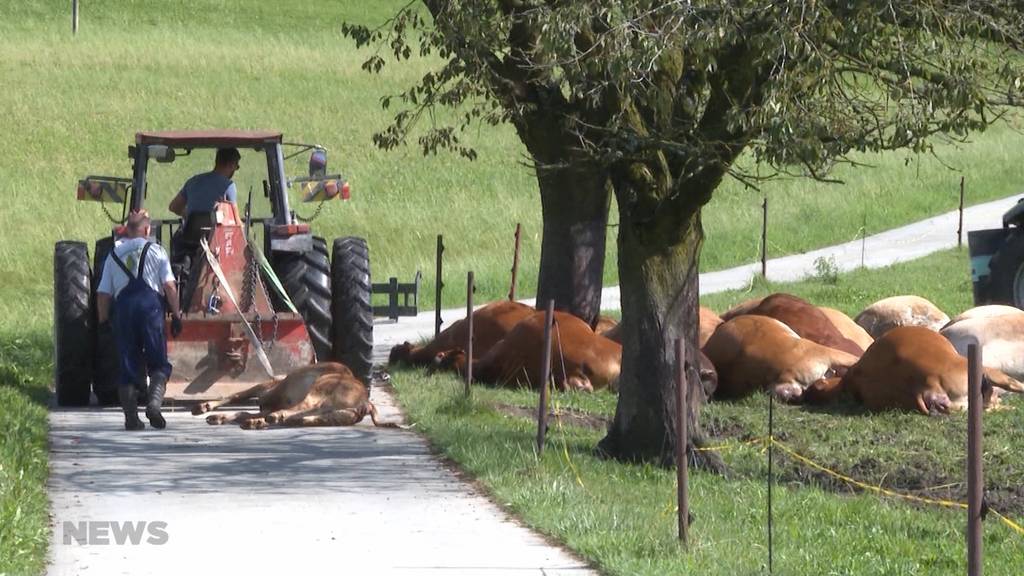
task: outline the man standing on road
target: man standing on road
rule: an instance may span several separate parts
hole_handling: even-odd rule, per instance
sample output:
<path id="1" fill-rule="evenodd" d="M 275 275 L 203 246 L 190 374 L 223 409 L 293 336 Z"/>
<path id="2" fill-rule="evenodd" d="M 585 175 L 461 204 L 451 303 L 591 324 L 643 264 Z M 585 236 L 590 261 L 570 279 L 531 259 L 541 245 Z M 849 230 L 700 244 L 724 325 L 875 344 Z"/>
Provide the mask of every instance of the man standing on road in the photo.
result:
<path id="1" fill-rule="evenodd" d="M 217 201 L 227 201 L 236 203 L 237 194 L 235 184 L 231 179 L 239 168 L 240 154 L 237 148 L 219 148 L 216 153 L 214 170 L 190 177 L 179 192 L 172 200 L 168 207 L 171 212 L 184 217 L 187 221 L 189 215 L 195 212 L 212 212 Z"/>
<path id="2" fill-rule="evenodd" d="M 142 430 L 145 426 L 138 417 L 137 390 L 144 390 L 147 373 L 150 381 L 146 415 L 152 427 L 161 429 L 167 426 L 160 409 L 172 367 L 168 361 L 164 328 L 165 298 L 172 314 L 171 335 L 176 338 L 182 330 L 177 289 L 167 255 L 160 245 L 150 241 L 150 217 L 144 209 L 129 214 L 126 227 L 126 238 L 118 242 L 106 259 L 97 293 L 98 321 L 102 327 L 108 322 L 112 324 L 120 355 L 120 380 L 118 384 L 119 399 L 125 415 L 125 429 Z"/>

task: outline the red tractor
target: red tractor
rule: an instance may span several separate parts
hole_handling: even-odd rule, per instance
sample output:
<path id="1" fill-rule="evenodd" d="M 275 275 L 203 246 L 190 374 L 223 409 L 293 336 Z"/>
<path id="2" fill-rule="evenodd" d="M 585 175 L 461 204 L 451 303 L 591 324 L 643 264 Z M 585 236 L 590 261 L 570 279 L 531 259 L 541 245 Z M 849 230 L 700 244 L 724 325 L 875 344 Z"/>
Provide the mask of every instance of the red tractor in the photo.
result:
<path id="1" fill-rule="evenodd" d="M 245 162 L 257 159 L 263 186 L 254 202 L 251 187 L 243 209 L 229 202 L 217 203 L 214 213 L 191 213 L 183 225 L 181 218 L 152 219 L 153 240 L 167 248 L 178 284 L 183 314 L 183 331 L 177 339 L 168 338 L 168 357 L 174 368 L 165 398 L 194 400 L 222 397 L 297 367 L 328 360 L 343 362 L 368 385 L 371 367 L 373 314 L 371 292 L 405 290 L 407 303 L 411 285 L 371 285 L 367 242 L 359 237 L 336 238 L 328 254 L 328 244 L 296 216 L 289 204 L 289 188 L 300 187 L 304 202 L 318 202 L 314 219 L 328 200 L 349 197 L 348 183 L 339 176 L 326 174 L 326 152 L 321 146 L 285 143 L 277 132 L 198 131 L 190 132 L 141 132 L 128 152 L 134 167 L 132 179 L 89 176 L 78 183 L 78 200 L 102 202 L 114 225 L 111 235 L 96 241 L 91 266 L 85 242 L 63 241 L 56 243 L 54 261 L 55 381 L 59 406 L 88 405 L 92 391 L 102 405 L 117 404 L 118 355 L 113 337 L 96 327 L 95 294 L 107 255 L 124 230 L 122 224 L 128 211 L 143 208 L 147 198 L 175 192 L 182 182 L 180 174 L 162 186 L 159 165 L 183 161 L 196 152 L 195 161 L 208 161 L 216 148 L 233 147 L 242 151 Z M 308 176 L 288 179 L 285 172 L 286 159 L 311 150 Z M 121 204 L 119 219 L 106 207 L 109 203 Z M 393 305 L 390 312 L 405 315 L 416 312 L 406 307 L 399 312 Z M 239 188 L 238 206 L 243 206 L 243 190 Z"/>

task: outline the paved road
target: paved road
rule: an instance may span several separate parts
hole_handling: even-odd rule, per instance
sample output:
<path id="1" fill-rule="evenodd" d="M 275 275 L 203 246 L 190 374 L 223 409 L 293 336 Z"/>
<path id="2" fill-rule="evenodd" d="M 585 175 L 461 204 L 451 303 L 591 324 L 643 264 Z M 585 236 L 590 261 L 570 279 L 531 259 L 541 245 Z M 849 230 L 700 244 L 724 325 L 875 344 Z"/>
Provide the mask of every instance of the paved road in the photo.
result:
<path id="1" fill-rule="evenodd" d="M 430 456 L 426 443 L 415 433 L 364 425 L 339 429 L 284 429 L 249 432 L 232 426 L 211 427 L 202 419 L 181 411 L 168 414 L 168 430 L 126 434 L 121 428 L 122 418 L 117 410 L 54 410 L 50 415 L 52 532 L 49 575 L 158 575 L 263 573 L 267 574 L 468 575 L 583 575 L 592 573 L 581 562 L 510 520 L 498 508 Z M 142 544 L 115 544 L 115 533 L 98 522 L 166 522 L 142 531 Z M 374 398 L 387 420 L 400 418 L 387 395 L 377 388 Z M 77 523 L 92 521 L 95 533 L 91 542 Z"/>
<path id="2" fill-rule="evenodd" d="M 377 429 L 363 425 L 347 429 L 313 429 L 246 432 L 234 427 L 212 428 L 187 413 L 170 413 L 168 431 L 127 434 L 121 430 L 121 415 L 115 410 L 51 411 L 51 473 L 49 489 L 53 524 L 50 575 L 184 574 L 253 569 L 266 573 L 421 574 L 591 574 L 582 563 L 509 520 L 502 512 L 431 457 L 424 441 L 412 432 Z M 865 265 L 874 267 L 922 256 L 955 245 L 956 216 L 955 212 L 867 238 Z M 79 544 L 64 526 L 88 521 L 103 522 L 147 521 L 166 522 L 166 545 Z M 860 266 L 860 241 L 770 261 L 767 274 L 771 280 L 795 280 L 812 273 L 815 258 L 833 256 L 841 271 Z M 433 334 L 434 312 L 396 322 L 380 321 L 375 326 L 375 356 L 382 362 L 392 344 Z M 701 275 L 702 293 L 745 287 L 757 264 Z M 1016 197 L 969 208 L 965 216 L 967 230 L 999 226 L 1001 213 L 1016 201 Z M 401 418 L 388 393 L 375 387 L 374 400 L 388 419 Z M 618 309 L 618 290 L 616 286 L 603 291 L 603 308 Z M 447 324 L 465 315 L 465 309 L 443 311 Z M 113 540 L 109 530 L 99 539 Z"/>

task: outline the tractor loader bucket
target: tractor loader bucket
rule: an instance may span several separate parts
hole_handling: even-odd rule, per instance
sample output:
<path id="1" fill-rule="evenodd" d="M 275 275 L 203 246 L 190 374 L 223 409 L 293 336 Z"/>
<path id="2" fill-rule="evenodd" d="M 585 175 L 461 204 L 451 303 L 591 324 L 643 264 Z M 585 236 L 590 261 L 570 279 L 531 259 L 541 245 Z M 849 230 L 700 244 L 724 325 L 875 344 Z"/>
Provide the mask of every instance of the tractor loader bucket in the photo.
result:
<path id="1" fill-rule="evenodd" d="M 202 400 L 215 399 L 236 393 L 270 379 L 253 352 L 252 344 L 244 334 L 241 314 L 223 314 L 204 318 L 188 318 L 183 321 L 183 330 L 177 339 L 171 339 L 168 325 L 168 358 L 173 367 L 172 376 L 168 383 L 165 398 L 172 400 Z M 291 370 L 314 363 L 315 357 L 313 348 L 301 316 L 291 313 L 278 313 L 277 327 L 267 316 L 258 320 L 250 314 L 246 319 L 266 344 L 264 349 L 276 376 L 284 376 Z"/>

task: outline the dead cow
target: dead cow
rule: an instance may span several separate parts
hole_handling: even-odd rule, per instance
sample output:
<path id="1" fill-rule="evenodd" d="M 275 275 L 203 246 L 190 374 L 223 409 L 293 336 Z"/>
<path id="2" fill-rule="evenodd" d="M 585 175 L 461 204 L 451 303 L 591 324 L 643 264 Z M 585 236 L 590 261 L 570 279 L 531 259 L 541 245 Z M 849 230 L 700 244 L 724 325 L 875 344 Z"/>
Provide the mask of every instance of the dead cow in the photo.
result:
<path id="1" fill-rule="evenodd" d="M 858 401 L 871 410 L 901 409 L 929 414 L 945 414 L 955 409 L 966 409 L 968 385 L 967 359 L 959 355 L 948 340 L 929 328 L 918 326 L 905 326 L 892 329 L 876 341 L 866 352 L 858 363 L 849 370 L 840 383 L 840 387 L 846 390 Z M 983 387 L 986 405 L 990 405 L 999 398 L 992 388 L 1024 393 L 1024 385 L 997 369 L 985 367 L 983 371 Z"/>
<path id="2" fill-rule="evenodd" d="M 912 295 L 905 295 L 886 298 L 878 301 L 867 307 L 856 316 L 855 322 L 867 331 L 876 340 L 890 330 L 900 326 L 923 326 L 936 331 L 940 330 L 949 320 L 948 316 L 927 299 Z"/>
<path id="3" fill-rule="evenodd" d="M 857 343 L 845 337 L 842 333 L 823 312 L 813 305 L 798 297 L 789 294 L 777 293 L 764 298 L 756 305 L 748 309 L 745 314 L 766 316 L 776 319 L 790 328 L 800 337 L 830 348 L 840 350 L 859 357 L 864 351 Z"/>
<path id="4" fill-rule="evenodd" d="M 971 317 L 951 323 L 941 330 L 940 334 L 950 341 L 957 353 L 963 356 L 967 355 L 968 345 L 975 342 L 983 346 L 983 362 L 985 366 L 996 368 L 1017 379 L 1024 379 L 1024 314 L 1012 313 L 995 316 L 981 316 Z"/>
<path id="5" fill-rule="evenodd" d="M 239 424 L 244 429 L 262 429 L 274 425 L 287 426 L 348 426 L 356 424 L 369 415 L 374 425 L 382 427 L 398 427 L 397 423 L 378 423 L 376 409 L 369 399 L 368 390 L 352 373 L 346 366 L 338 363 L 321 363 L 294 370 L 286 378 L 267 381 L 223 399 L 201 403 L 193 407 L 192 414 L 199 415 L 224 405 L 253 397 L 258 397 L 259 413 L 238 412 L 231 415 L 213 414 L 206 417 L 209 424 Z"/>
<path id="6" fill-rule="evenodd" d="M 796 402 L 801 400 L 805 389 L 820 380 L 840 376 L 857 361 L 857 356 L 821 345 L 799 336 L 788 326 L 773 318 L 753 314 L 738 316 L 722 324 L 711 337 L 703 349 L 717 371 L 718 385 L 715 398 L 734 398 L 746 396 L 758 390 L 766 389 L 785 401 Z"/>
<path id="7" fill-rule="evenodd" d="M 621 368 L 622 345 L 594 332 L 590 326 L 572 314 L 556 311 L 554 316 L 555 324 L 552 329 L 551 358 L 551 376 L 558 388 L 591 391 L 603 388 L 615 389 Z M 475 381 L 499 385 L 518 385 L 536 389 L 540 386 L 545 312 L 536 312 L 522 321 L 485 355 L 473 363 L 473 377 Z M 458 348 L 444 355 L 439 362 L 442 367 L 451 367 L 465 374 L 466 360 L 464 349 Z"/>
<path id="8" fill-rule="evenodd" d="M 481 357 L 508 334 L 519 322 L 536 312 L 534 308 L 517 302 L 504 300 L 490 303 L 473 312 L 473 350 L 476 357 Z M 394 346 L 390 352 L 389 364 L 399 364 L 404 363 L 419 366 L 429 366 L 434 364 L 438 355 L 456 348 L 463 349 L 466 345 L 468 334 L 468 324 L 465 319 L 460 319 L 444 330 L 431 342 L 423 346 L 415 346 L 407 342 Z"/>
<path id="9" fill-rule="evenodd" d="M 854 320 L 841 311 L 827 307 L 818 307 L 839 331 L 845 337 L 854 342 L 864 351 L 873 343 L 874 339 L 860 326 L 854 322 Z"/>
<path id="10" fill-rule="evenodd" d="M 963 312 L 950 320 L 943 328 L 951 326 L 959 321 L 978 318 L 986 318 L 998 316 L 1013 315 L 1020 315 L 1024 314 L 1024 310 L 1012 306 L 1004 305 L 984 305 L 971 308 Z"/>

